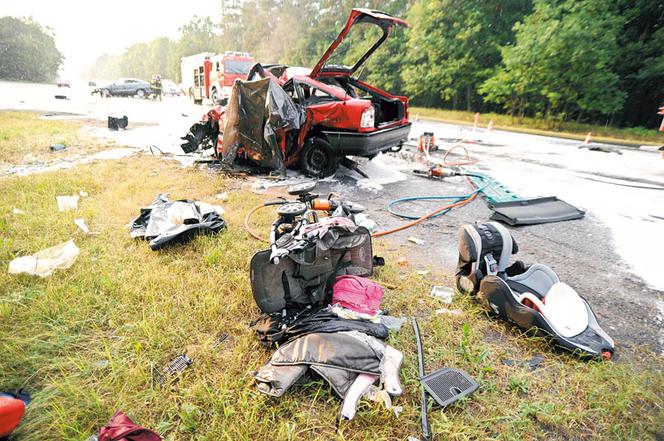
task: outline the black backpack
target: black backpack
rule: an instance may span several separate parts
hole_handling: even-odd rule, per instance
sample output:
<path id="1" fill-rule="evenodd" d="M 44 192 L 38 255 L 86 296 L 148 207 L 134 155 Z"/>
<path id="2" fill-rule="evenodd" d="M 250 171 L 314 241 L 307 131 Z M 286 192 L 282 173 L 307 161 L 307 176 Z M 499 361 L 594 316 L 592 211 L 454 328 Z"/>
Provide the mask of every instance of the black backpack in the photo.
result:
<path id="1" fill-rule="evenodd" d="M 311 242 L 302 250 L 293 251 L 276 264 L 270 263 L 270 250 L 260 251 L 253 256 L 250 266 L 250 276 L 253 296 L 261 311 L 268 314 L 302 309 L 309 305 L 319 306 L 328 304 L 331 299 L 331 288 L 336 276 L 348 274 L 369 278 L 373 272 L 373 253 L 370 233 L 366 228 L 334 226 L 321 237 Z"/>

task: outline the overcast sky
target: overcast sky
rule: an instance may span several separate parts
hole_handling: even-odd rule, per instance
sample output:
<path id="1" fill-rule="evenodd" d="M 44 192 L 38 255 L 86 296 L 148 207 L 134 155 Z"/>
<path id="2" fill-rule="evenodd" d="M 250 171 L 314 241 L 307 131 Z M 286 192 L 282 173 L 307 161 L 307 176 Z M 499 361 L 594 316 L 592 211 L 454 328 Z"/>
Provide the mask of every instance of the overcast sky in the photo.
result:
<path id="1" fill-rule="evenodd" d="M 0 16 L 32 16 L 43 25 L 53 28 L 57 47 L 66 56 L 62 77 L 70 80 L 82 78 L 84 69 L 103 53 L 120 53 L 128 46 L 136 42 L 145 42 L 160 36 L 176 38 L 178 34 L 178 28 L 189 21 L 193 15 L 204 16 L 209 15 L 219 21 L 221 0 L 189 0 L 168 5 L 165 1 L 145 0 L 112 0 L 108 1 L 92 0 L 62 0 L 58 1 L 42 0 L 0 0 Z"/>

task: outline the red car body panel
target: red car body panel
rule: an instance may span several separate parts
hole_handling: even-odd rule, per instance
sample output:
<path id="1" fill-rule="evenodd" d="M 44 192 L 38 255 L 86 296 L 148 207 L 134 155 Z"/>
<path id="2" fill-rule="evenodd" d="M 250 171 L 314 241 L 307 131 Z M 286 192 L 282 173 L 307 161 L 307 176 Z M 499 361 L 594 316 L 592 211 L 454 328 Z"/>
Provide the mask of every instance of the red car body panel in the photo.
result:
<path id="1" fill-rule="evenodd" d="M 383 29 L 384 34 L 380 41 L 371 48 L 351 69 L 351 73 L 355 72 L 360 66 L 389 35 L 394 24 L 409 27 L 411 26 L 404 20 L 390 16 L 379 11 L 361 8 L 354 8 L 351 12 L 346 24 L 336 39 L 330 46 L 313 69 L 309 76 L 315 78 L 320 74 L 325 64 L 350 31 L 353 25 L 362 22 L 371 22 L 376 24 Z"/>
<path id="2" fill-rule="evenodd" d="M 291 166 L 296 164 L 307 140 L 311 137 L 320 137 L 326 140 L 338 156 L 352 155 L 372 157 L 378 153 L 398 147 L 407 139 L 410 128 L 408 116 L 408 97 L 396 96 L 353 78 L 353 74 L 384 41 L 391 33 L 395 25 L 410 27 L 404 20 L 374 10 L 353 8 L 344 27 L 313 69 L 307 75 L 306 68 L 292 68 L 282 65 L 263 66 L 259 64 L 254 65 L 247 76 L 248 82 L 257 78 L 271 78 L 281 85 L 306 112 L 306 119 L 296 136 L 286 143 L 286 133 L 280 139 L 285 165 Z M 335 51 L 349 33 L 352 27 L 359 23 L 368 23 L 378 26 L 382 31 L 382 35 L 352 67 L 326 65 Z M 373 108 L 375 117 L 370 127 L 362 127 L 363 113 Z M 207 118 L 223 123 L 223 109 L 218 108 L 208 113 Z M 303 94 L 302 84 L 308 86 L 308 92 L 319 90 L 330 96 Z M 221 152 L 223 133 L 217 139 L 217 151 Z"/>

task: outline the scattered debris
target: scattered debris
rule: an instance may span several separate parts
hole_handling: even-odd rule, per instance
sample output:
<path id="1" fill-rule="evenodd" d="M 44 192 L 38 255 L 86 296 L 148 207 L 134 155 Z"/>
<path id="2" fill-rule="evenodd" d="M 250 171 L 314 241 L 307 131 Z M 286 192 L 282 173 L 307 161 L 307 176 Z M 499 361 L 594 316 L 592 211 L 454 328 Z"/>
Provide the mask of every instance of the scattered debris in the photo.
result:
<path id="1" fill-rule="evenodd" d="M 80 230 L 89 235 L 97 235 L 101 233 L 97 232 L 91 232 L 86 224 L 85 220 L 82 218 L 77 218 L 75 219 L 74 220 L 74 224 L 78 226 Z"/>
<path id="2" fill-rule="evenodd" d="M 58 206 L 59 211 L 64 211 L 73 210 L 77 209 L 78 205 L 79 195 L 74 195 L 70 196 L 57 196 L 56 198 Z"/>
<path id="3" fill-rule="evenodd" d="M 450 304 L 455 294 L 455 290 L 453 288 L 444 286 L 433 286 L 431 291 L 430 296 L 438 299 L 447 304 Z"/>
<path id="4" fill-rule="evenodd" d="M 165 366 L 160 370 L 153 370 L 153 384 L 161 385 L 165 384 L 166 380 L 170 377 L 182 372 L 189 366 L 193 363 L 193 360 L 185 354 L 181 354 L 173 359 Z"/>
<path id="5" fill-rule="evenodd" d="M 86 192 L 81 190 L 80 192 L 79 190 L 79 196 L 82 198 L 88 197 L 90 195 Z"/>
<path id="6" fill-rule="evenodd" d="M 220 200 L 222 202 L 226 202 L 229 200 L 229 196 L 228 192 L 222 192 L 224 193 L 217 194 L 215 197 L 216 200 Z"/>
<path id="7" fill-rule="evenodd" d="M 109 361 L 107 359 L 103 359 L 94 363 L 94 366 L 99 369 L 104 369 L 109 365 Z"/>
<path id="8" fill-rule="evenodd" d="M 407 238 L 407 240 L 417 245 L 422 245 L 426 242 L 424 240 L 411 236 Z"/>
<path id="9" fill-rule="evenodd" d="M 184 200 L 170 201 L 165 194 L 160 194 L 150 206 L 141 209 L 140 215 L 131 223 L 131 237 L 149 240 L 151 249 L 158 250 L 166 246 L 177 243 L 185 243 L 191 240 L 197 234 L 216 234 L 227 226 L 222 216 L 224 212 L 222 207 L 191 200 Z"/>
<path id="10" fill-rule="evenodd" d="M 623 154 L 621 150 L 620 149 L 604 146 L 593 144 L 592 145 L 588 144 L 584 144 L 577 147 L 580 149 L 587 149 L 590 151 L 594 151 L 606 153 L 615 153 L 619 155 Z"/>
<path id="11" fill-rule="evenodd" d="M 409 264 L 408 259 L 405 257 L 399 257 L 397 261 L 398 264 L 403 267 L 407 267 Z"/>
<path id="12" fill-rule="evenodd" d="M 68 100 L 68 97 L 65 95 L 56 94 L 54 97 L 56 98 L 54 99 L 63 100 Z"/>
<path id="13" fill-rule="evenodd" d="M 25 273 L 42 277 L 50 276 L 56 269 L 64 269 L 68 268 L 73 264 L 80 252 L 79 248 L 75 245 L 73 239 L 63 243 L 47 249 L 38 252 L 33 255 L 20 257 L 13 260 L 9 263 L 9 273 L 14 274 Z"/>
<path id="14" fill-rule="evenodd" d="M 125 114 L 125 116 L 118 118 L 110 116 L 108 116 L 108 129 L 112 131 L 118 131 L 119 129 L 126 130 L 126 129 L 128 125 L 128 118 Z"/>
<path id="15" fill-rule="evenodd" d="M 21 210 L 17 208 L 13 208 L 12 210 L 12 214 L 15 215 L 20 215 L 25 214 L 25 211 Z"/>
<path id="16" fill-rule="evenodd" d="M 429 275 L 429 271 L 427 270 L 419 270 L 415 272 L 417 273 L 416 274 L 423 276 L 427 275 L 428 273 Z"/>
<path id="17" fill-rule="evenodd" d="M 66 149 L 67 147 L 63 144 L 54 144 L 49 147 L 49 149 L 52 151 L 61 151 Z"/>
<path id="18" fill-rule="evenodd" d="M 78 226 L 85 234 L 90 234 L 90 231 L 83 218 L 78 218 L 74 219 L 74 224 Z"/>
<path id="19" fill-rule="evenodd" d="M 528 360 L 517 361 L 510 359 L 501 359 L 502 364 L 509 366 L 516 366 L 529 367 L 532 372 L 541 365 L 545 358 L 541 355 L 537 355 L 532 358 Z"/>
<path id="20" fill-rule="evenodd" d="M 463 315 L 463 311 L 456 309 L 451 310 L 446 308 L 442 308 L 435 310 L 435 314 L 440 315 L 460 316 Z"/>

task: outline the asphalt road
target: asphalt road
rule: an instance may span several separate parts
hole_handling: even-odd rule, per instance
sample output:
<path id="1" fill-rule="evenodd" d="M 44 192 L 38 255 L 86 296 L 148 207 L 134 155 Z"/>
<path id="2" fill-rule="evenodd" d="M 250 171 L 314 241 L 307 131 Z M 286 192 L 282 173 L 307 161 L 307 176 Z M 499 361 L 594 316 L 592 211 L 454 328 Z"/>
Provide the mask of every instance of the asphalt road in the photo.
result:
<path id="1" fill-rule="evenodd" d="M 459 138 L 482 141 L 465 145 L 477 163 L 473 168 L 489 174 L 511 188 L 522 197 L 556 196 L 586 211 L 584 219 L 559 223 L 511 228 L 520 247 L 518 259 L 550 265 L 565 282 L 577 289 L 590 303 L 604 328 L 616 341 L 618 352 L 643 343 L 659 353 L 664 353 L 664 277 L 660 256 L 664 243 L 664 161 L 655 150 L 605 146 L 615 151 L 608 153 L 579 148 L 579 142 L 555 138 L 481 129 L 476 132 L 461 126 L 424 121 L 414 123 L 411 136 L 416 137 L 425 131 L 434 132 L 438 138 Z M 95 135 L 115 140 L 118 144 L 139 148 L 155 145 L 165 152 L 180 155 L 179 139 L 207 108 L 189 103 L 184 97 L 167 97 L 161 102 L 131 98 L 102 98 L 90 95 L 87 86 L 73 84 L 73 89 L 59 89 L 55 86 L 0 82 L 0 109 L 38 110 L 56 117 L 103 120 L 109 115 L 130 117 L 129 131 L 112 132 L 96 127 L 90 129 Z M 365 179 L 354 172 L 342 168 L 334 177 L 321 181 L 319 191 L 339 191 L 345 198 L 364 204 L 380 229 L 395 227 L 404 221 L 386 212 L 385 205 L 392 199 L 410 196 L 466 194 L 470 189 L 462 178 L 434 181 L 413 175 L 412 168 L 425 168 L 415 149 L 407 147 L 400 153 L 381 156 L 361 166 L 371 179 Z M 484 201 L 476 200 L 471 204 L 408 230 L 387 237 L 391 248 L 408 258 L 412 268 L 428 268 L 452 275 L 456 264 L 456 233 L 463 223 L 488 221 L 491 213 Z M 418 212 L 436 208 L 436 204 L 409 204 L 401 208 Z M 422 246 L 406 240 L 412 236 L 425 240 Z M 69 100 L 55 100 L 54 94 L 65 93 Z M 257 177 L 253 185 L 269 182 Z M 440 142 L 446 150 L 453 145 Z M 295 175 L 288 182 L 302 178 Z"/>

